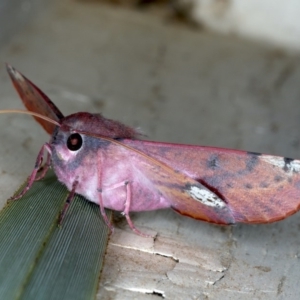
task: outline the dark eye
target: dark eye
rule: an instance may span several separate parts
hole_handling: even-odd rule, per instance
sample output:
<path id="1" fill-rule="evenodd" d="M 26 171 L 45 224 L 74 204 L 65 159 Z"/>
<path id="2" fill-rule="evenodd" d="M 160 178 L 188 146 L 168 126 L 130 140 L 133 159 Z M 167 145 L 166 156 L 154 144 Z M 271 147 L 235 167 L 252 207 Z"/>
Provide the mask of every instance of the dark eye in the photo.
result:
<path id="1" fill-rule="evenodd" d="M 72 134 L 68 137 L 67 144 L 68 149 L 72 151 L 76 151 L 80 149 L 83 143 L 81 135 L 77 133 L 73 133 L 75 134 Z"/>

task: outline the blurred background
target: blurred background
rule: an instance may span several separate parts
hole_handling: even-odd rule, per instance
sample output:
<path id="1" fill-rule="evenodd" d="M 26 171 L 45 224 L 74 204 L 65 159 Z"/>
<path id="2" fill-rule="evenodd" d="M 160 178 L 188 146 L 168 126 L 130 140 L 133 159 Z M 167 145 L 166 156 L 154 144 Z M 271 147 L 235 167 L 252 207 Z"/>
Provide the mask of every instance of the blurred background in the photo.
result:
<path id="1" fill-rule="evenodd" d="M 300 59 L 300 2 L 296 0 L 163 0 L 159 1 L 143 0 L 0 0 L 0 86 L 1 109 L 23 108 L 5 70 L 5 62 L 9 62 L 42 89 L 66 115 L 78 111 L 100 112 L 106 116 L 139 128 L 152 140 L 213 146 L 248 150 L 296 158 L 300 156 Z M 163 297 L 169 299 L 299 299 L 299 213 L 277 224 L 250 226 L 220 227 L 188 219 L 169 211 L 133 214 L 133 220 L 140 229 L 147 228 L 158 232 L 158 239 L 150 241 L 133 235 L 123 221 L 119 222 L 117 233 L 111 239 L 99 288 L 99 299 L 154 299 Z M 41 145 L 49 138 L 34 120 L 25 116 L 0 115 L 0 173 L 1 207 L 29 174 Z"/>

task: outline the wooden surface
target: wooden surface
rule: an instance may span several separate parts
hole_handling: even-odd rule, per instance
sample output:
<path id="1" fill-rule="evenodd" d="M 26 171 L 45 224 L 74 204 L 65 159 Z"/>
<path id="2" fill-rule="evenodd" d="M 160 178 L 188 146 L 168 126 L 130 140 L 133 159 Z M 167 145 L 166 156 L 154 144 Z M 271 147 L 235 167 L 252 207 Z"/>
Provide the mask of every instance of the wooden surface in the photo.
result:
<path id="1" fill-rule="evenodd" d="M 281 51 L 231 37 L 226 38 L 170 21 L 159 13 L 131 10 L 114 6 L 108 6 L 96 1 L 57 1 L 38 14 L 0 49 L 1 109 L 20 108 L 21 104 L 10 83 L 4 67 L 4 62 L 9 62 L 45 91 L 65 115 L 77 111 L 100 112 L 104 115 L 142 129 L 150 139 L 242 149 L 300 158 L 300 87 L 300 60 Z M 279 223 L 259 226 L 238 225 L 234 227 L 220 227 L 185 218 L 171 211 L 158 211 L 132 214 L 132 218 L 139 229 L 152 234 L 155 238 L 142 238 L 131 232 L 123 218 L 118 218 L 116 233 L 111 237 L 99 286 L 99 299 L 250 299 L 299 299 L 299 213 Z M 40 147 L 49 138 L 31 118 L 24 116 L 0 115 L 0 164 L 1 172 L 0 189 L 2 204 L 24 180 L 31 170 Z"/>

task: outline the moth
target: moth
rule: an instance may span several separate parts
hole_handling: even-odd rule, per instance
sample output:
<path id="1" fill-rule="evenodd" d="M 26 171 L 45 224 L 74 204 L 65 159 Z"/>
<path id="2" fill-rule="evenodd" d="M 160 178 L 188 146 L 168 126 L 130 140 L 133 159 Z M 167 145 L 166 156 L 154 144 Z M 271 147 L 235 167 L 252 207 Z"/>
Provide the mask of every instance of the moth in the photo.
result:
<path id="1" fill-rule="evenodd" d="M 217 224 L 228 225 L 238 223 L 270 223 L 286 218 L 299 210 L 300 202 L 300 160 L 243 151 L 209 147 L 165 143 L 142 140 L 136 130 L 121 123 L 104 117 L 100 114 L 80 112 L 65 117 L 50 99 L 28 79 L 8 64 L 7 70 L 15 87 L 28 111 L 1 111 L 5 112 L 18 112 L 31 114 L 51 136 L 50 141 L 44 144 L 38 154 L 34 168 L 23 191 L 11 200 L 20 199 L 30 188 L 35 180 L 43 178 L 51 165 L 59 181 L 65 185 L 70 192 L 60 218 L 61 222 L 76 192 L 83 195 L 86 199 L 99 205 L 101 214 L 109 228 L 114 230 L 105 213 L 105 208 L 123 212 L 131 229 L 138 234 L 143 235 L 134 225 L 130 217 L 130 212 L 146 211 L 170 208 L 183 215 L 196 219 Z M 38 173 L 43 164 L 45 152 L 48 153 L 44 167 L 40 173 Z"/>

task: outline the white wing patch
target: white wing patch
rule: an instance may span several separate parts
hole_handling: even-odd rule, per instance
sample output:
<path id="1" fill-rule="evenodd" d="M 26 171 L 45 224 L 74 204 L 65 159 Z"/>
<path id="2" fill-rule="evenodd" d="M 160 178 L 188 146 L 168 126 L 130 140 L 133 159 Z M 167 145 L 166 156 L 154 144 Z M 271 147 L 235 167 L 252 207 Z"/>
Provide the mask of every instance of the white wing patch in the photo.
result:
<path id="1" fill-rule="evenodd" d="M 198 201 L 207 206 L 209 206 L 217 208 L 223 208 L 226 206 L 225 202 L 218 197 L 207 189 L 203 188 L 199 188 L 198 186 L 189 186 L 191 187 L 187 190 L 186 190 L 189 195 L 194 199 Z"/>
<path id="2" fill-rule="evenodd" d="M 20 73 L 10 66 L 8 66 L 9 69 L 13 74 L 18 81 L 24 81 L 24 78 Z"/>
<path id="3" fill-rule="evenodd" d="M 263 155 L 259 158 L 266 162 L 276 167 L 280 168 L 284 170 L 288 173 L 300 173 L 300 161 L 298 160 L 286 160 L 282 157 L 271 156 L 267 155 Z"/>

